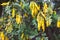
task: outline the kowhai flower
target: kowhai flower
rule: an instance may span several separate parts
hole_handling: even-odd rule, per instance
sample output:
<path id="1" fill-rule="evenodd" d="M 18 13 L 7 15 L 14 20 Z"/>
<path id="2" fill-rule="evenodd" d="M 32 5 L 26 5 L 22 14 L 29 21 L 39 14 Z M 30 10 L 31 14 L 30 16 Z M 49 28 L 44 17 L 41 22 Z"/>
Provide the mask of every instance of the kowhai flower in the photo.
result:
<path id="1" fill-rule="evenodd" d="M 12 11 L 12 17 L 16 16 L 15 15 L 15 8 L 13 8 Z"/>
<path id="2" fill-rule="evenodd" d="M 5 2 L 1 4 L 2 6 L 9 5 L 10 2 Z"/>
<path id="3" fill-rule="evenodd" d="M 60 28 L 60 20 L 57 20 L 57 27 Z"/>
<path id="4" fill-rule="evenodd" d="M 21 24 L 22 22 L 22 16 L 17 14 L 16 15 L 16 22 L 17 24 Z"/>
<path id="5" fill-rule="evenodd" d="M 39 14 L 37 16 L 38 27 L 38 31 L 42 30 L 40 29 L 42 28 L 44 33 L 45 30 L 44 21 L 43 17 Z"/>
<path id="6" fill-rule="evenodd" d="M 4 36 L 5 36 L 3 32 L 0 32 L 0 36 L 1 40 L 4 40 Z"/>
<path id="7" fill-rule="evenodd" d="M 39 7 L 35 2 L 31 1 L 33 2 L 30 2 L 30 9 L 32 12 L 32 17 L 35 17 L 40 9 L 40 5 Z"/>

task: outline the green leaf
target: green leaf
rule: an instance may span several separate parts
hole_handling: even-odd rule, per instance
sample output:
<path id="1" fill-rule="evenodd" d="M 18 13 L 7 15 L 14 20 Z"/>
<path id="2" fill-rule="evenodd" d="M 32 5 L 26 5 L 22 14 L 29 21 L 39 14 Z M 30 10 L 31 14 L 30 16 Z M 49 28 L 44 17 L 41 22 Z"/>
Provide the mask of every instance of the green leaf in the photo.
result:
<path id="1" fill-rule="evenodd" d="M 37 36 L 36 40 L 40 40 L 42 38 L 38 37 Z"/>

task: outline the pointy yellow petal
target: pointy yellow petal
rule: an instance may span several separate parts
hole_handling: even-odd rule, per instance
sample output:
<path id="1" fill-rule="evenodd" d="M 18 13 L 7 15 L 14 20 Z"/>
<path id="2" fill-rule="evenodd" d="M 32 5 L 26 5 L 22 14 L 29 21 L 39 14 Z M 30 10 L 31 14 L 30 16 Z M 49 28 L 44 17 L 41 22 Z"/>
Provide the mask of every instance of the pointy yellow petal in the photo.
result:
<path id="1" fill-rule="evenodd" d="M 20 15 L 16 15 L 16 22 L 17 24 L 21 24 L 22 22 L 22 16 Z"/>
<path id="2" fill-rule="evenodd" d="M 47 8 L 47 3 L 44 3 L 43 12 L 46 14 L 48 7 Z"/>
<path id="3" fill-rule="evenodd" d="M 12 11 L 12 17 L 16 16 L 15 15 L 15 8 L 13 8 Z"/>
<path id="4" fill-rule="evenodd" d="M 22 33 L 21 38 L 25 37 L 24 36 L 24 33 Z"/>
<path id="5" fill-rule="evenodd" d="M 1 39 L 4 40 L 4 34 L 5 33 L 1 32 Z"/>
<path id="6" fill-rule="evenodd" d="M 42 21 L 42 26 L 43 31 L 44 33 L 45 29 L 44 21 Z"/>
<path id="7" fill-rule="evenodd" d="M 60 20 L 58 20 L 57 23 L 57 27 L 60 28 Z"/>
<path id="8" fill-rule="evenodd" d="M 40 5 L 39 7 L 33 0 L 31 3 L 30 1 L 30 7 L 29 5 L 31 12 L 32 10 L 32 17 L 35 18 L 37 14 L 40 9 Z"/>
<path id="9" fill-rule="evenodd" d="M 1 4 L 2 6 L 9 5 L 10 2 L 6 2 Z"/>

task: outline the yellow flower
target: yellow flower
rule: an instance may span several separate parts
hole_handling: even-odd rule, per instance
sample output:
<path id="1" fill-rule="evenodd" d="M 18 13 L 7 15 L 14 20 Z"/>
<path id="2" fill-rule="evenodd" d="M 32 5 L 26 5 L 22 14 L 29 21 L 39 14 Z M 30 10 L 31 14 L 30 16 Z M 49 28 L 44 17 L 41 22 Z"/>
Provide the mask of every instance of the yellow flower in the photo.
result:
<path id="1" fill-rule="evenodd" d="M 44 3 L 43 12 L 46 14 L 48 7 L 47 8 L 47 3 Z"/>
<path id="2" fill-rule="evenodd" d="M 30 8 L 31 10 L 37 8 L 35 9 L 40 10 L 40 6 L 39 6 L 33 1 L 31 2 L 30 3 Z"/>
<path id="3" fill-rule="evenodd" d="M 7 36 L 5 36 L 3 32 L 0 32 L 0 40 L 9 40 Z"/>
<path id="4" fill-rule="evenodd" d="M 40 16 L 39 15 L 41 14 L 38 14 L 37 17 L 38 27 L 38 31 L 40 31 L 41 25 Z"/>
<path id="5" fill-rule="evenodd" d="M 32 10 L 32 17 L 34 18 L 37 14 L 40 9 L 40 5 L 39 7 L 35 2 L 31 1 L 33 2 L 30 2 L 30 7 L 29 5 L 31 12 Z"/>
<path id="6" fill-rule="evenodd" d="M 44 19 L 40 22 L 42 22 L 42 27 L 44 33 L 45 30 Z"/>
<path id="7" fill-rule="evenodd" d="M 38 27 L 38 31 L 42 30 L 40 29 L 42 28 L 44 33 L 45 30 L 44 21 L 43 17 L 39 14 L 37 16 Z"/>
<path id="8" fill-rule="evenodd" d="M 37 14 L 37 11 L 35 10 L 36 9 L 32 10 L 32 15 L 33 19 Z"/>
<path id="9" fill-rule="evenodd" d="M 34 3 L 36 2 L 30 2 L 30 6 L 29 6 L 31 10 L 34 9 Z"/>
<path id="10" fill-rule="evenodd" d="M 9 5 L 10 2 L 6 2 L 1 4 L 2 6 Z"/>
<path id="11" fill-rule="evenodd" d="M 21 24 L 22 22 L 22 16 L 17 14 L 16 17 L 16 22 L 17 24 Z"/>
<path id="12" fill-rule="evenodd" d="M 22 33 L 21 37 L 23 40 L 24 36 L 24 33 Z"/>
<path id="13" fill-rule="evenodd" d="M 45 13 L 44 15 L 42 11 L 41 14 L 46 20 L 46 16 Z"/>
<path id="14" fill-rule="evenodd" d="M 12 17 L 16 16 L 15 15 L 15 8 L 13 8 L 12 11 Z"/>
<path id="15" fill-rule="evenodd" d="M 60 20 L 57 20 L 57 27 L 60 28 Z"/>
<path id="16" fill-rule="evenodd" d="M 42 30 L 41 29 L 41 22 L 42 21 L 38 22 L 38 31 Z"/>
<path id="17" fill-rule="evenodd" d="M 3 32 L 0 32 L 0 34 L 1 40 L 4 40 L 4 36 L 5 36 Z"/>

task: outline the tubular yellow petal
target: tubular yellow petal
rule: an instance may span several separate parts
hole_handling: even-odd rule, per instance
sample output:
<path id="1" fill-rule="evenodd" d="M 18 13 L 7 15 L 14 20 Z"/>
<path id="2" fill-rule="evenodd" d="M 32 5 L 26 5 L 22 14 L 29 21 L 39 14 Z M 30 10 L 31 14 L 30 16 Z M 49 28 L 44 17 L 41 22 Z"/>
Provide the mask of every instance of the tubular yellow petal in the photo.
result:
<path id="1" fill-rule="evenodd" d="M 45 13 L 44 15 L 42 11 L 41 14 L 46 20 L 46 16 Z"/>
<path id="2" fill-rule="evenodd" d="M 44 21 L 42 21 L 42 26 L 43 31 L 44 33 L 45 29 Z"/>
<path id="3" fill-rule="evenodd" d="M 16 22 L 17 24 L 21 24 L 22 22 L 22 16 L 20 15 L 16 15 Z"/>
<path id="4" fill-rule="evenodd" d="M 38 22 L 38 31 L 40 31 L 41 27 L 41 22 Z"/>
<path id="5" fill-rule="evenodd" d="M 16 16 L 15 15 L 15 8 L 13 8 L 12 11 L 12 17 Z"/>
<path id="6" fill-rule="evenodd" d="M 33 2 L 30 2 L 30 7 L 29 5 L 31 12 L 32 10 L 32 17 L 34 18 L 37 14 L 40 9 L 40 5 L 39 7 L 35 2 L 31 1 Z"/>
<path id="7" fill-rule="evenodd" d="M 24 36 L 24 33 L 22 33 L 21 38 L 25 37 Z"/>
<path id="8" fill-rule="evenodd" d="M 40 12 L 37 16 L 37 22 L 41 21 L 40 20 Z"/>
<path id="9" fill-rule="evenodd" d="M 9 40 L 7 36 L 5 36 L 3 32 L 0 32 L 0 40 Z"/>
<path id="10" fill-rule="evenodd" d="M 44 33 L 45 29 L 44 20 L 43 18 L 40 14 L 40 12 L 37 16 L 38 28 L 39 32 L 42 27 Z"/>
<path id="11" fill-rule="evenodd" d="M 32 17 L 34 18 L 35 17 L 35 13 L 33 9 L 32 11 Z"/>
<path id="12" fill-rule="evenodd" d="M 4 40 L 4 34 L 5 33 L 1 32 L 1 39 Z"/>
<path id="13" fill-rule="evenodd" d="M 9 5 L 10 2 L 6 2 L 1 4 L 2 6 Z"/>
<path id="14" fill-rule="evenodd" d="M 47 8 L 47 3 L 44 3 L 43 12 L 46 14 L 48 7 Z"/>
<path id="15" fill-rule="evenodd" d="M 57 23 L 57 27 L 60 28 L 60 20 L 58 20 Z"/>
<path id="16" fill-rule="evenodd" d="M 29 6 L 31 10 L 35 8 L 34 7 L 35 2 L 31 1 L 33 2 L 30 2 L 30 6 Z"/>

